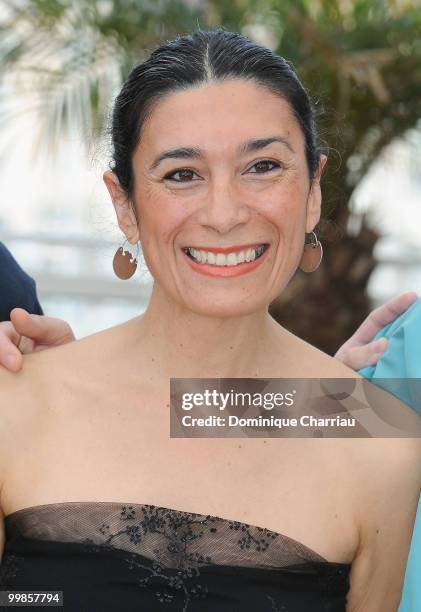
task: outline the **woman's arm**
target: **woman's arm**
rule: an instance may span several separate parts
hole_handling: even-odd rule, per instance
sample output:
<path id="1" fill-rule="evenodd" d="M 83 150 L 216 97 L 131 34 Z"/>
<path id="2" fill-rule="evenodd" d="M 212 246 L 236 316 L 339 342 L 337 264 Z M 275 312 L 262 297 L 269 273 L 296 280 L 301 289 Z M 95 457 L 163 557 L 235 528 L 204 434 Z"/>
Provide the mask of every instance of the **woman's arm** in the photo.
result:
<path id="1" fill-rule="evenodd" d="M 347 603 L 347 612 L 396 612 L 400 601 L 404 575 L 421 486 L 421 440 L 406 438 L 402 439 L 371 439 L 361 441 L 356 469 L 361 486 L 362 495 L 355 498 L 356 512 L 356 520 L 359 527 L 360 541 L 356 556 L 353 561 L 350 579 L 351 585 Z"/>
<path id="2" fill-rule="evenodd" d="M 4 443 L 6 426 L 7 420 L 5 412 L 7 404 L 7 393 L 6 388 L 8 373 L 4 371 L 0 371 L 0 567 L 1 565 L 5 541 L 4 514 L 2 507 L 2 498 L 4 479 L 4 474 L 5 470 L 4 459 L 5 444 Z"/>
<path id="3" fill-rule="evenodd" d="M 38 367 L 31 364 L 26 364 L 25 369 L 17 375 L 0 367 L 0 565 L 3 554 L 5 535 L 4 527 L 5 499 L 7 475 L 13 467 L 16 458 L 31 439 L 35 431 L 35 427 L 39 420 L 38 400 L 42 406 L 44 396 L 42 391 L 40 371 Z M 39 356 L 29 355 L 24 358 L 33 361 Z"/>
<path id="4" fill-rule="evenodd" d="M 9 397 L 9 393 L 8 389 L 11 376 L 7 371 L 0 368 L 0 567 L 1 565 L 4 548 L 5 540 L 4 513 L 2 506 L 4 478 L 5 476 L 5 462 L 6 446 L 5 442 L 8 428 L 7 426 L 9 419 L 8 415 Z"/>

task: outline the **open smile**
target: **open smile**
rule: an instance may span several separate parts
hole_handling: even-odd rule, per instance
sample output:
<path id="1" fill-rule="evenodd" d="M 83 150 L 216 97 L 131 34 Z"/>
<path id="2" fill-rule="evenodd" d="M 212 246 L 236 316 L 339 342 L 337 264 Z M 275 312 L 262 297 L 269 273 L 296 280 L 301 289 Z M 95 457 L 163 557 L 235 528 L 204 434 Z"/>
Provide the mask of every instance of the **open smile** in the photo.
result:
<path id="1" fill-rule="evenodd" d="M 208 276 L 236 276 L 244 274 L 253 270 L 261 264 L 267 253 L 270 245 L 265 243 L 260 244 L 248 245 L 240 245 L 237 247 L 226 247 L 222 248 L 206 247 L 185 247 L 182 250 L 191 267 L 198 272 Z"/>

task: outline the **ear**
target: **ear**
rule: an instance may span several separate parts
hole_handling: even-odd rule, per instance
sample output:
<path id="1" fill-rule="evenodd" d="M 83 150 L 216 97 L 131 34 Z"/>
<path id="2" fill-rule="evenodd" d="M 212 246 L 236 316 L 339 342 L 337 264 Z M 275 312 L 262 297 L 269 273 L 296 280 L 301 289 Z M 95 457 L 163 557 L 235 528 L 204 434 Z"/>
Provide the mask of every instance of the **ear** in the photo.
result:
<path id="1" fill-rule="evenodd" d="M 117 217 L 119 227 L 125 235 L 128 241 L 132 244 L 136 244 L 140 237 L 137 220 L 127 192 L 121 187 L 117 176 L 113 171 L 109 170 L 103 173 L 104 182 L 110 194 Z"/>
<path id="2" fill-rule="evenodd" d="M 327 155 L 321 155 L 320 158 L 318 168 L 312 182 L 308 198 L 307 207 L 306 232 L 308 233 L 312 231 L 319 221 L 321 214 L 321 206 L 322 198 L 321 194 L 320 181 L 324 167 L 327 160 Z"/>

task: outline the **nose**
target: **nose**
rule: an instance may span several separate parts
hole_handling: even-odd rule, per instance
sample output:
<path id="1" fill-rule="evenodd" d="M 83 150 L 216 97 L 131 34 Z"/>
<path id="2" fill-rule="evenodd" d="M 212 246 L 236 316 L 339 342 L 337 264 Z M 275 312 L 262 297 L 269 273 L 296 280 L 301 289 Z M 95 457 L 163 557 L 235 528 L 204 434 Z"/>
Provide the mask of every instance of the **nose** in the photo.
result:
<path id="1" fill-rule="evenodd" d="M 206 199 L 198 214 L 198 222 L 222 234 L 229 233 L 238 225 L 247 223 L 250 217 L 250 209 L 245 200 L 244 194 L 241 194 L 239 188 L 235 185 L 234 181 L 227 177 L 223 178 L 219 177 L 211 182 L 206 197 Z"/>

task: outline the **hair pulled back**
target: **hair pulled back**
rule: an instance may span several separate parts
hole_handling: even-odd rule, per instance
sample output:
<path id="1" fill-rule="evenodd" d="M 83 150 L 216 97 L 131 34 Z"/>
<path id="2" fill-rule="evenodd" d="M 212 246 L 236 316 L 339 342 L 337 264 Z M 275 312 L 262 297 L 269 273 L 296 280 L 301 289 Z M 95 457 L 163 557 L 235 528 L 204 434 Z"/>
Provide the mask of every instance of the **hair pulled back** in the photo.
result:
<path id="1" fill-rule="evenodd" d="M 122 187 L 132 199 L 134 181 L 132 157 L 141 137 L 142 126 L 153 109 L 154 104 L 169 93 L 203 85 L 210 82 L 233 78 L 253 80 L 284 99 L 288 102 L 302 130 L 305 140 L 305 150 L 310 180 L 314 177 L 319 162 L 321 151 L 318 147 L 313 104 L 306 90 L 289 62 L 269 49 L 252 41 L 242 34 L 226 31 L 222 27 L 207 31 L 198 30 L 188 35 L 178 37 L 156 48 L 147 59 L 133 68 L 116 99 L 114 105 L 111 124 L 112 160 L 111 167 L 116 174 Z"/>

